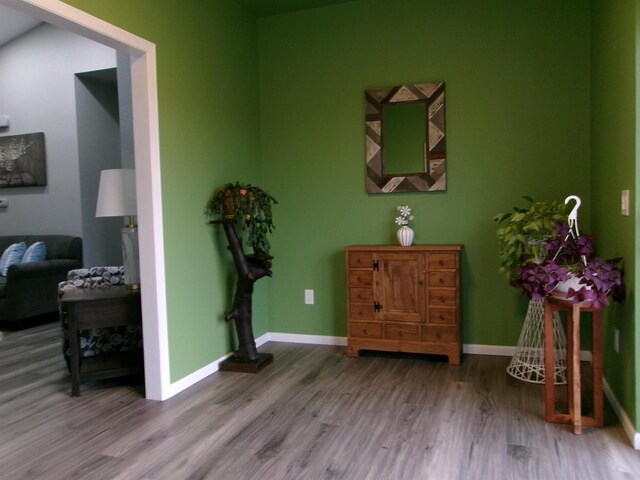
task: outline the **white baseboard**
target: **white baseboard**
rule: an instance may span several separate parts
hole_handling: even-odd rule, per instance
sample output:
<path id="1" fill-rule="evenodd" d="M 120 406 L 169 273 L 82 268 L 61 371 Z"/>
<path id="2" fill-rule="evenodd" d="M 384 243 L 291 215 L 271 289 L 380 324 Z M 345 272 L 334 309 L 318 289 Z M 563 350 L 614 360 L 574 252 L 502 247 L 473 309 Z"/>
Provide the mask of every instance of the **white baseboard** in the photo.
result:
<path id="1" fill-rule="evenodd" d="M 166 399 L 167 399 L 179 393 L 195 384 L 219 370 L 219 363 L 228 358 L 234 353 L 230 352 L 222 357 L 179 380 L 170 384 L 168 388 Z"/>
<path id="2" fill-rule="evenodd" d="M 190 374 L 175 382 L 170 384 L 168 394 L 166 398 L 167 399 L 177 394 L 195 384 L 219 370 L 219 364 L 226 359 L 233 355 L 233 352 L 229 352 L 211 363 Z M 256 345 L 258 347 L 270 340 L 270 333 L 266 333 L 255 339 Z"/>
<path id="3" fill-rule="evenodd" d="M 621 423 L 625 432 L 627 435 L 634 449 L 640 450 L 640 433 L 636 431 L 634 426 L 631 420 L 628 416 L 626 412 L 622 407 L 616 397 L 613 391 L 605 378 L 603 380 L 603 390 L 613 408 Z"/>
<path id="4" fill-rule="evenodd" d="M 275 332 L 269 332 L 269 340 L 288 343 L 296 343 L 309 344 L 324 345 L 347 346 L 347 337 L 313 335 L 303 334 L 295 334 Z"/>
<path id="5" fill-rule="evenodd" d="M 482 345 L 478 344 L 463 344 L 463 353 L 467 354 L 486 355 L 507 356 L 511 356 L 515 355 L 516 347 L 514 346 Z"/>
<path id="6" fill-rule="evenodd" d="M 260 347 L 261 346 L 265 343 L 271 340 L 271 333 L 268 332 L 255 339 L 256 345 L 256 347 Z"/>
<path id="7" fill-rule="evenodd" d="M 514 356 L 517 347 L 513 346 L 487 345 L 475 344 L 463 344 L 463 353 L 468 354 L 483 355 L 506 356 Z M 592 361 L 592 355 L 591 351 L 582 351 L 580 356 L 582 361 Z"/>

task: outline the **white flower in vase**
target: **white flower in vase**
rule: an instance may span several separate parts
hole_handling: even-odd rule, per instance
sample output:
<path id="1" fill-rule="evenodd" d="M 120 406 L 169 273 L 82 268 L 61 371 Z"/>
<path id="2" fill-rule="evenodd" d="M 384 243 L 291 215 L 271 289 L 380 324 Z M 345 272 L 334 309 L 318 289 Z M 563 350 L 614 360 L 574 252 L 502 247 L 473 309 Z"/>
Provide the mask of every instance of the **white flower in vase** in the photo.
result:
<path id="1" fill-rule="evenodd" d="M 406 206 L 397 206 L 396 209 L 400 214 L 395 218 L 395 223 L 401 227 L 397 233 L 398 240 L 401 246 L 410 246 L 413 241 L 414 233 L 412 229 L 408 226 L 410 222 L 414 219 L 411 208 L 405 205 Z"/>

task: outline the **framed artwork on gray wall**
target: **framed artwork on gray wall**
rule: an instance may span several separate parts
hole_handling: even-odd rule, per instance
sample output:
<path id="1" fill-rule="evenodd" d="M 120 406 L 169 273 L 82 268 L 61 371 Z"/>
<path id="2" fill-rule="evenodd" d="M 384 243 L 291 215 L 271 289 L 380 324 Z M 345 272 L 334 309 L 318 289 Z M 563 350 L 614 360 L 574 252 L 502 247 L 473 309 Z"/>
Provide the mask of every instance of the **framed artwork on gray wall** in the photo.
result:
<path id="1" fill-rule="evenodd" d="M 0 136 L 0 188 L 47 186 L 44 133 L 40 132 L 28 134 L 5 136 Z"/>

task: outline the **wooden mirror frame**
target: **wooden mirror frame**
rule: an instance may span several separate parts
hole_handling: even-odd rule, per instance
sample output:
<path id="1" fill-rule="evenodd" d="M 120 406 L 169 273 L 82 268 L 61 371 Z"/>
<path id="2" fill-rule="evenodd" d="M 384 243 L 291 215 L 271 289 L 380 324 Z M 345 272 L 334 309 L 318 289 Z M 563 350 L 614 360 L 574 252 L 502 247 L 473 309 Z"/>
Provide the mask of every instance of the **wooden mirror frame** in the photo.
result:
<path id="1" fill-rule="evenodd" d="M 365 90 L 366 107 L 365 114 L 366 138 L 366 158 L 367 170 L 366 181 L 368 193 L 387 193 L 441 191 L 446 190 L 446 139 L 445 116 L 445 82 L 410 84 L 387 88 Z M 383 107 L 387 104 L 410 104 L 413 103 L 425 103 L 425 125 L 428 148 L 424 147 L 425 155 L 425 172 L 408 172 L 404 174 L 384 174 L 384 127 L 382 119 Z"/>

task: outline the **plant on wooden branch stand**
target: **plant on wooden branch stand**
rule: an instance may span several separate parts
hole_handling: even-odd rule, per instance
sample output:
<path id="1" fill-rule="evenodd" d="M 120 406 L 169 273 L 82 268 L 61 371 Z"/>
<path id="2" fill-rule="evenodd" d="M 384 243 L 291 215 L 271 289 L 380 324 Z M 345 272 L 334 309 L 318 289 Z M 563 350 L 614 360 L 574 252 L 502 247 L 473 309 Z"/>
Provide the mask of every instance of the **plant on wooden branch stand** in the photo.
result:
<path id="1" fill-rule="evenodd" d="M 247 242 L 253 248 L 255 257 L 270 259 L 270 244 L 267 236 L 274 230 L 272 211 L 272 205 L 278 203 L 273 197 L 260 188 L 252 185 L 236 182 L 225 184 L 222 188 L 215 191 L 208 203 L 205 213 L 213 219 L 218 221 L 235 222 L 242 231 L 246 230 L 248 235 Z"/>
<path id="2" fill-rule="evenodd" d="M 522 289 L 533 300 L 540 300 L 550 295 L 568 299 L 575 303 L 590 302 L 592 307 L 598 309 L 608 305 L 609 296 L 618 301 L 623 301 L 625 293 L 622 277 L 622 270 L 618 266 L 623 259 L 605 260 L 595 255 L 592 236 L 576 234 L 565 221 L 567 207 L 557 202 L 535 202 L 529 197 L 524 197 L 531 203 L 528 209 L 515 208 L 513 213 L 500 214 L 493 218 L 500 224 L 497 235 L 500 243 L 501 271 L 506 274 L 511 284 Z M 569 216 L 570 224 L 574 213 L 577 231 L 577 209 L 579 202 Z M 566 290 L 562 287 L 565 282 L 571 282 Z"/>
<path id="3" fill-rule="evenodd" d="M 205 209 L 205 213 L 216 223 L 223 226 L 238 275 L 238 279 L 232 309 L 225 313 L 225 319 L 229 321 L 234 320 L 239 345 L 233 356 L 220 364 L 220 369 L 255 373 L 272 361 L 274 355 L 257 352 L 252 326 L 252 296 L 254 283 L 261 278 L 272 275 L 271 266 L 270 244 L 268 238 L 274 228 L 271 208 L 277 201 L 270 195 L 260 188 L 252 185 L 236 182 L 227 184 L 213 193 Z M 247 241 L 253 250 L 253 255 L 245 255 L 242 245 L 242 237 L 238 235 L 237 227 L 240 232 L 247 231 Z"/>

